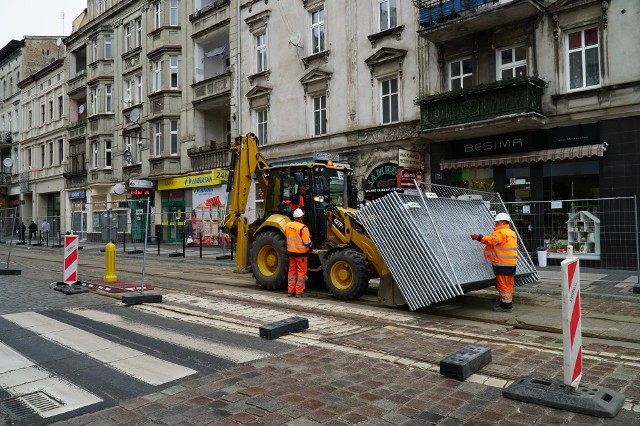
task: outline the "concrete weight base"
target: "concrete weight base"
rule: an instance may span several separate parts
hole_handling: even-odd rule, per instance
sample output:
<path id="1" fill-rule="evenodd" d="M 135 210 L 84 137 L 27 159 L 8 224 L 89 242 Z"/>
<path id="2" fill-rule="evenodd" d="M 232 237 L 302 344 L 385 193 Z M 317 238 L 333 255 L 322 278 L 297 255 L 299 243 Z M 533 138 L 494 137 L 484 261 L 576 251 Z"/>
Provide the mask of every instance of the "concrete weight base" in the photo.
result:
<path id="1" fill-rule="evenodd" d="M 21 270 L 17 269 L 0 269 L 0 275 L 21 275 Z"/>
<path id="2" fill-rule="evenodd" d="M 503 396 L 513 399 L 590 415 L 600 417 L 614 418 L 622 407 L 625 398 L 623 394 L 599 386 L 584 384 L 579 385 L 575 390 L 561 381 L 532 376 L 525 376 L 516 380 L 509 386 L 503 390 Z"/>
<path id="3" fill-rule="evenodd" d="M 130 292 L 123 294 L 121 301 L 127 306 L 130 305 L 148 303 L 162 303 L 162 294 L 153 291 L 151 292 L 143 292 L 145 293 L 137 292 Z"/>

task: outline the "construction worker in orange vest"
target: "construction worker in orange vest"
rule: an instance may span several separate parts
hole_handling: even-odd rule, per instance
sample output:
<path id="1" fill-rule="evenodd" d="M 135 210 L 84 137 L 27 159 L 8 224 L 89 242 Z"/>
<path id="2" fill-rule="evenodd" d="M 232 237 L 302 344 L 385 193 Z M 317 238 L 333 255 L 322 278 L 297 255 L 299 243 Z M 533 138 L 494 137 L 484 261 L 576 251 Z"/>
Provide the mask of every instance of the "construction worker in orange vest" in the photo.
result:
<path id="1" fill-rule="evenodd" d="M 515 232 L 509 226 L 511 220 L 508 214 L 504 213 L 498 213 L 495 217 L 495 227 L 493 232 L 488 236 L 484 236 L 480 234 L 475 234 L 471 235 L 472 239 L 485 244 L 484 253 L 484 257 L 491 261 L 493 267 L 493 271 L 496 276 L 496 288 L 500 296 L 500 304 L 492 309 L 495 312 L 512 312 L 512 297 L 514 286 L 514 278 L 516 273 L 517 255 L 517 237 Z"/>
<path id="2" fill-rule="evenodd" d="M 307 262 L 308 252 L 312 244 L 308 227 L 301 222 L 303 222 L 304 212 L 298 207 L 293 213 L 293 220 L 287 224 L 284 231 L 287 244 L 287 251 L 289 258 L 288 283 L 288 297 L 303 297 L 305 289 L 305 282 L 308 264 Z"/>
<path id="3" fill-rule="evenodd" d="M 297 193 L 285 199 L 284 203 L 289 205 L 292 210 L 299 208 L 305 211 L 306 203 L 310 202 L 309 201 L 309 197 L 307 193 L 307 188 L 305 184 L 300 184 Z"/>

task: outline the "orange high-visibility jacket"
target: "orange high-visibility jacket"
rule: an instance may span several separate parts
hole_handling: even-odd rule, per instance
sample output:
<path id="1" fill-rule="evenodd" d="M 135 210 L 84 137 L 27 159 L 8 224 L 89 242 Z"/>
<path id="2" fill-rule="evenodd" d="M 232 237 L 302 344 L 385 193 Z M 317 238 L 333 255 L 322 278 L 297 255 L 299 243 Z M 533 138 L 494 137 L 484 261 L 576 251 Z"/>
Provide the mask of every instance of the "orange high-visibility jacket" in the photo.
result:
<path id="1" fill-rule="evenodd" d="M 484 257 L 491 261 L 495 275 L 505 275 L 512 276 L 516 274 L 517 252 L 517 237 L 515 232 L 507 225 L 495 226 L 491 235 L 483 237 L 481 241 L 485 246 L 484 253 Z"/>
<path id="2" fill-rule="evenodd" d="M 284 231 L 287 243 L 287 251 L 289 256 L 299 257 L 306 256 L 312 243 L 311 241 L 308 227 L 302 223 L 295 221 L 291 221 L 286 226 Z"/>

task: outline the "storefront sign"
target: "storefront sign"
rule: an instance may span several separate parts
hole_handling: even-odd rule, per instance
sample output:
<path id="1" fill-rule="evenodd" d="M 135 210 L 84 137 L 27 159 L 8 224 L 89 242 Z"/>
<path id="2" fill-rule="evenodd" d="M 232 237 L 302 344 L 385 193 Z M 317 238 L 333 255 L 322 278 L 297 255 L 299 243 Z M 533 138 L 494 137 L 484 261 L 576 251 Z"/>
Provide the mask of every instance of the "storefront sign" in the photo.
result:
<path id="1" fill-rule="evenodd" d="M 365 194 L 382 193 L 398 190 L 397 183 L 398 165 L 393 163 L 385 163 L 375 168 L 368 176 L 366 182 Z"/>
<path id="2" fill-rule="evenodd" d="M 149 180 L 133 179 L 129 179 L 127 184 L 128 188 L 153 189 L 153 182 Z"/>
<path id="3" fill-rule="evenodd" d="M 68 194 L 68 198 L 71 199 L 82 199 L 86 198 L 86 191 L 84 190 L 77 190 L 75 191 L 69 191 Z"/>
<path id="4" fill-rule="evenodd" d="M 549 147 L 564 147 L 595 144 L 601 142 L 599 136 L 599 124 L 582 124 L 584 125 L 561 127 L 553 128 L 547 130 L 547 136 Z"/>
<path id="5" fill-rule="evenodd" d="M 228 178 L 228 170 L 220 169 L 214 169 L 210 173 L 198 175 L 166 179 L 158 181 L 158 190 L 167 190 L 183 188 L 190 188 L 219 185 L 225 183 Z"/>
<path id="6" fill-rule="evenodd" d="M 533 133 L 496 136 L 490 136 L 480 139 L 468 140 L 459 142 L 452 145 L 454 151 L 452 158 L 461 157 L 466 157 L 489 156 L 499 154 L 505 154 L 529 151 L 533 150 Z"/>
<path id="7" fill-rule="evenodd" d="M 397 179 L 397 187 L 403 189 L 417 189 L 414 183 L 414 179 L 419 182 L 424 182 L 424 173 L 421 169 L 405 168 L 398 168 Z"/>
<path id="8" fill-rule="evenodd" d="M 421 164 L 422 162 L 421 153 L 416 151 L 411 151 L 402 149 L 398 149 L 398 166 L 402 168 L 413 169 L 419 169 L 423 166 Z"/>

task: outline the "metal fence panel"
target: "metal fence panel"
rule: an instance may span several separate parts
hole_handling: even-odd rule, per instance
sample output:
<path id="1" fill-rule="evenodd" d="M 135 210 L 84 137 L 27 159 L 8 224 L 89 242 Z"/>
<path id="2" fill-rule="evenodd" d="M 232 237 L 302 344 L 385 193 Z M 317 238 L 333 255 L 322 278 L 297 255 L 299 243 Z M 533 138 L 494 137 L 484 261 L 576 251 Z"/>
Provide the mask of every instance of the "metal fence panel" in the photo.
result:
<path id="1" fill-rule="evenodd" d="M 494 277 L 491 265 L 483 256 L 482 245 L 469 239 L 472 233 L 490 233 L 494 228 L 493 213 L 507 211 L 497 194 L 466 191 L 462 189 L 418 183 L 419 190 L 403 194 L 393 192 L 363 207 L 354 216 L 365 228 L 380 251 L 409 306 L 413 310 L 460 295 L 465 292 L 489 286 L 493 283 Z M 516 285 L 521 285 L 538 280 L 536 269 L 519 238 L 519 246 Z"/>

